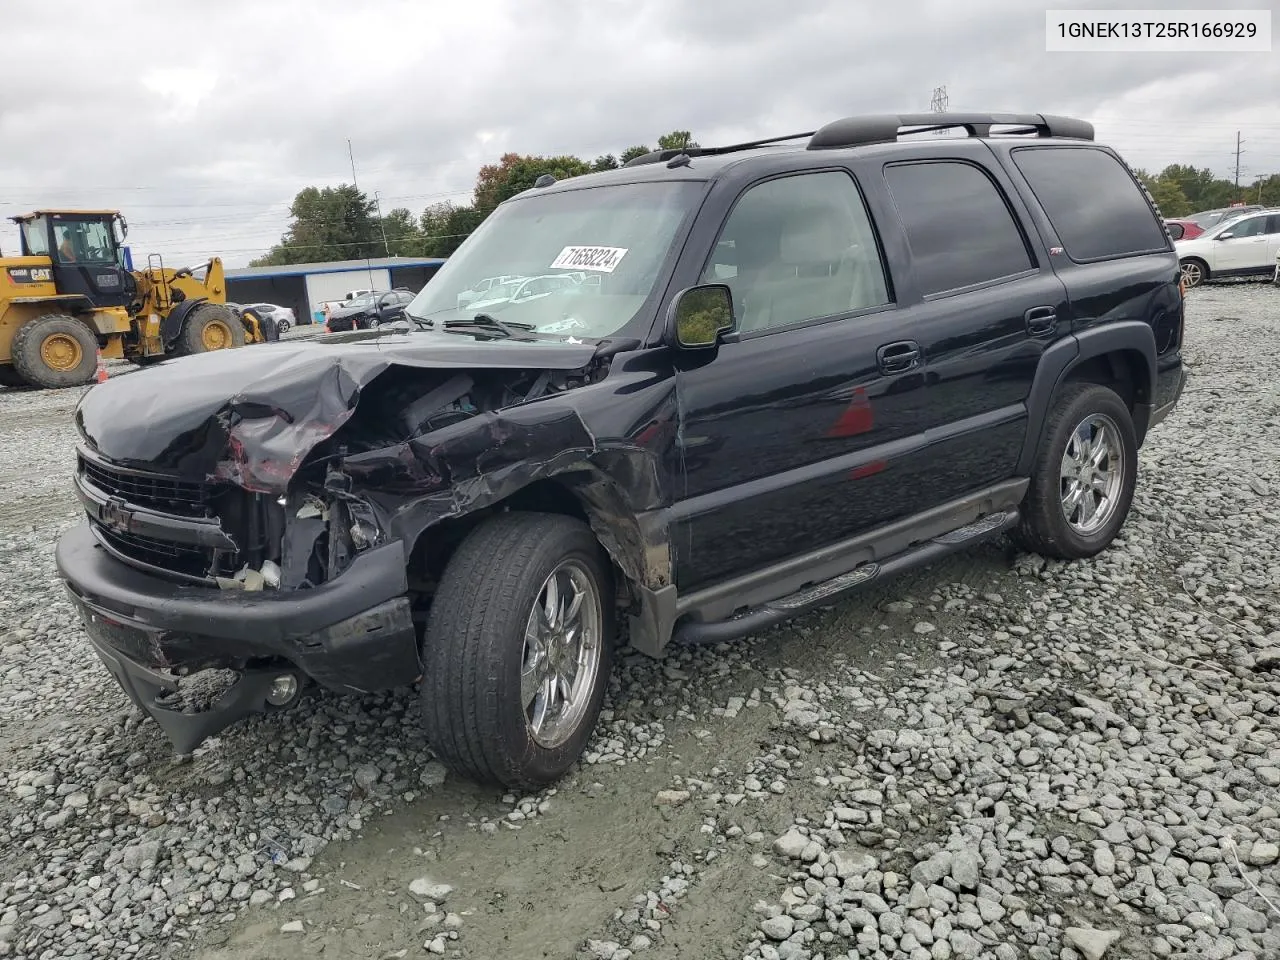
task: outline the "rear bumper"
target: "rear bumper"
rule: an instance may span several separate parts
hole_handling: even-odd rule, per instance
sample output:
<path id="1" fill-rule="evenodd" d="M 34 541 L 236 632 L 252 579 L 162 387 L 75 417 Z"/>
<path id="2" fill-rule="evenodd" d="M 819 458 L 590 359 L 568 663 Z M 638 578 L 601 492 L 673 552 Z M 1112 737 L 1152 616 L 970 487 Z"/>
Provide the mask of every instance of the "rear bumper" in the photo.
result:
<path id="1" fill-rule="evenodd" d="M 85 523 L 64 534 L 56 546 L 56 566 L 80 615 L 94 649 L 125 692 L 163 727 L 180 753 L 188 752 L 200 741 L 249 714 L 267 709 L 266 695 L 273 679 L 284 673 L 301 674 L 338 693 L 364 693 L 413 683 L 421 673 L 417 639 L 408 598 L 403 550 L 398 541 L 357 556 L 350 567 L 331 582 L 310 590 L 250 593 L 180 585 L 133 568 L 109 555 L 98 543 Z M 194 671 L 212 667 L 237 671 L 241 680 L 208 711 L 194 714 L 177 711 L 158 702 L 178 688 L 170 670 Z"/>

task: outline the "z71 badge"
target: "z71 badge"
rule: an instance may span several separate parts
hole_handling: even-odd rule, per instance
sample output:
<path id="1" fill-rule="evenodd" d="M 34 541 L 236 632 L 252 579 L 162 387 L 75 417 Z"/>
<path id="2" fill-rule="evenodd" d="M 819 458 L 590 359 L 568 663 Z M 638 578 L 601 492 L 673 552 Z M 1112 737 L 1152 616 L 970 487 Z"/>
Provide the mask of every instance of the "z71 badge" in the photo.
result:
<path id="1" fill-rule="evenodd" d="M 7 272 L 10 280 L 16 284 L 49 283 L 53 281 L 52 269 L 47 267 L 10 267 Z"/>

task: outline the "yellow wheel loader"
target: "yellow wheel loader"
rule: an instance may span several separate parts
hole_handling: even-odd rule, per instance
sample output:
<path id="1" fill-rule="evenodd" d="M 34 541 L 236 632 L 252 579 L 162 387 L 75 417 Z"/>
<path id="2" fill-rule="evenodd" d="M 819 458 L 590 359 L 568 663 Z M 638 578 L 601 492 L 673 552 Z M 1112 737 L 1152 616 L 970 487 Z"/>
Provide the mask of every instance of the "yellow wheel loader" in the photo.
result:
<path id="1" fill-rule="evenodd" d="M 98 355 L 145 364 L 170 357 L 241 346 L 266 340 L 254 318 L 240 317 L 226 305 L 226 286 L 221 259 L 213 258 L 198 268 L 167 269 L 158 255 L 151 255 L 146 269 L 134 271 L 123 243 L 128 225 L 117 210 L 42 210 L 12 218 L 21 231 L 21 257 L 0 257 L 0 385 L 52 388 L 77 386 L 94 380 Z"/>

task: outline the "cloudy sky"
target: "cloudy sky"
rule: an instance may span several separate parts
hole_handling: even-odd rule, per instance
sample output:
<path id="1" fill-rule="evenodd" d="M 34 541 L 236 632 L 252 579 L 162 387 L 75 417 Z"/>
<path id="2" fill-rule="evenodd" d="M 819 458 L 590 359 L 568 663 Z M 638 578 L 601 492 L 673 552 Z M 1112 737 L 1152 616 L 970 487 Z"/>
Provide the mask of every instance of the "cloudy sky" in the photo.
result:
<path id="1" fill-rule="evenodd" d="M 934 87 L 946 86 L 951 109 L 1041 112 L 1083 116 L 1134 165 L 1151 169 L 1182 161 L 1234 176 L 1237 130 L 1242 136 L 1241 181 L 1280 171 L 1280 53 L 1046 53 L 1044 6 L 1019 0 L 639 0 L 328 0 L 113 0 L 46 0 L 28 16 L 5 18 L 5 55 L 0 62 L 0 217 L 38 206 L 115 207 L 126 212 L 135 257 L 153 251 L 185 264 L 219 253 L 230 266 L 243 264 L 278 240 L 298 188 L 351 181 L 347 138 L 351 138 L 361 189 L 379 192 L 383 210 L 469 198 L 477 168 L 508 151 L 596 156 L 684 128 L 704 144 L 799 132 L 851 113 L 927 111 Z M 0 250 L 16 252 L 16 231 L 6 218 L 0 228 Z M 1076 1 L 1071 7 L 1114 11 L 1125 4 Z M 1276 10 L 1276 0 L 1218 5 Z M 1165 3 L 1160 9 L 1198 9 L 1211 3 Z"/>

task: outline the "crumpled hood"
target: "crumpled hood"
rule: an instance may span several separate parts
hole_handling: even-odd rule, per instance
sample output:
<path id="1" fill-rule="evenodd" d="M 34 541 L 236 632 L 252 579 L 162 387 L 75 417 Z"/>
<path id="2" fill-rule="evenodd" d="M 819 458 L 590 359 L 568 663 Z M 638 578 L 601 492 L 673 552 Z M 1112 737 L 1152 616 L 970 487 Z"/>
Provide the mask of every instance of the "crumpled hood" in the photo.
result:
<path id="1" fill-rule="evenodd" d="M 465 335 L 421 332 L 407 334 L 380 330 L 326 336 L 321 340 L 289 340 L 174 359 L 140 372 L 116 377 L 90 388 L 75 411 L 76 424 L 85 441 L 100 454 L 118 465 L 172 474 L 189 480 L 230 479 L 260 492 L 282 492 L 308 453 L 350 419 L 364 387 L 389 368 L 571 370 L 585 366 L 595 353 L 594 345 L 559 342 L 480 341 Z"/>

